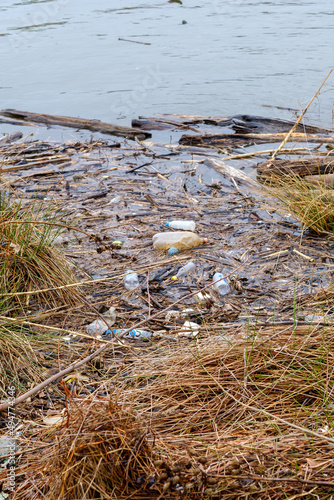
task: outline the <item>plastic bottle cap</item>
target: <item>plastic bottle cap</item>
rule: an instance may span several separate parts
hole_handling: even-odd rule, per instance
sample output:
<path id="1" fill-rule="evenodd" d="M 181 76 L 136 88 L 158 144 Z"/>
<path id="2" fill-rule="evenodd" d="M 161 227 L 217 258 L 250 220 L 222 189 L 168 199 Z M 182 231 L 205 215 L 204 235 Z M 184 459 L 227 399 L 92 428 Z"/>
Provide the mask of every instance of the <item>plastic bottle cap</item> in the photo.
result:
<path id="1" fill-rule="evenodd" d="M 168 254 L 170 255 L 174 255 L 180 252 L 179 251 L 176 247 L 172 247 L 168 250 Z"/>
<path id="2" fill-rule="evenodd" d="M 175 281 L 178 280 L 177 276 L 173 276 L 172 275 L 171 280 Z"/>
<path id="3" fill-rule="evenodd" d="M 168 221 L 165 225 L 165 226 L 169 227 L 169 223 Z"/>

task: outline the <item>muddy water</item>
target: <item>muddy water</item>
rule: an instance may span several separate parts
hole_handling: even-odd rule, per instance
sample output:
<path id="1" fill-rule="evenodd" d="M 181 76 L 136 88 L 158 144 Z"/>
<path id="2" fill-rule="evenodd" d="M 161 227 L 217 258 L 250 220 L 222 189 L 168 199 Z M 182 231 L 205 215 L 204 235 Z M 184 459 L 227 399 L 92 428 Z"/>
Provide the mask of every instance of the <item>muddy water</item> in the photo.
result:
<path id="1" fill-rule="evenodd" d="M 183 5 L 162 0 L 39 0 L 2 0 L 0 7 L 0 51 L 1 61 L 0 98 L 1 106 L 27 110 L 87 117 L 128 124 L 133 117 L 163 112 L 222 115 L 240 113 L 247 113 L 292 118 L 295 113 L 290 110 L 280 110 L 275 107 L 299 108 L 306 105 L 333 65 L 334 12 L 332 0 L 277 0 L 273 1 L 243 0 L 183 0 Z M 334 75 L 328 83 L 308 114 L 308 120 L 332 127 L 334 92 Z"/>

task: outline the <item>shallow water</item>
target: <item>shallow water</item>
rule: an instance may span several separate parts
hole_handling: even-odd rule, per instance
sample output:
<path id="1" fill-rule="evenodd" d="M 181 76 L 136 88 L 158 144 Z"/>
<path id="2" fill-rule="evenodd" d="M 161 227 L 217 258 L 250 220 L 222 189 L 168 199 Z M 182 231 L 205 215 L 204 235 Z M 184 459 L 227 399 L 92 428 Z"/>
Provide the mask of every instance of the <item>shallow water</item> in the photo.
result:
<path id="1" fill-rule="evenodd" d="M 295 112 L 269 107 L 265 105 L 299 109 L 307 104 L 333 65 L 334 5 L 328 0 L 300 1 L 183 0 L 183 5 L 165 0 L 150 1 L 130 0 L 39 0 L 2 0 L 0 8 L 0 43 L 1 65 L 0 93 L 1 107 L 93 118 L 126 124 L 139 115 L 150 115 L 163 112 L 171 113 L 228 115 L 239 113 L 246 113 L 293 118 Z M 334 74 L 308 112 L 308 120 L 332 127 L 334 94 Z"/>

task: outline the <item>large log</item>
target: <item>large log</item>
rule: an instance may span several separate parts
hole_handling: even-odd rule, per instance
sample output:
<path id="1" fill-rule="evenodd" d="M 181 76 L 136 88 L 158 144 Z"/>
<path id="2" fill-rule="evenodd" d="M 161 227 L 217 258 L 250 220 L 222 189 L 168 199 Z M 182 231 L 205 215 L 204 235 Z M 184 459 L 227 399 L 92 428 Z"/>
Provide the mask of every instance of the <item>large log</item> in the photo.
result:
<path id="1" fill-rule="evenodd" d="M 295 123 L 294 121 L 250 115 L 246 115 L 242 114 L 228 117 L 220 116 L 207 116 L 185 115 L 163 114 L 147 117 L 141 116 L 133 121 L 131 126 L 147 130 L 159 130 L 167 128 L 180 127 L 186 127 L 200 124 L 224 127 L 229 127 L 238 133 L 246 134 L 253 133 L 270 133 L 289 132 Z M 323 134 L 332 133 L 333 130 L 311 125 L 298 124 L 296 132 L 312 134 L 317 133 Z"/>
<path id="2" fill-rule="evenodd" d="M 303 177 L 303 176 L 327 174 L 334 172 L 334 155 L 329 155 L 325 157 L 317 157 L 304 159 L 284 160 L 270 160 L 257 164 L 257 172 L 259 177 L 264 178 L 280 177 L 285 176 L 297 175 Z"/>
<path id="3" fill-rule="evenodd" d="M 212 147 L 231 148 L 243 146 L 246 147 L 256 144 L 277 143 L 281 143 L 287 135 L 283 133 L 263 134 L 254 134 L 250 133 L 244 134 L 237 133 L 235 134 L 214 134 L 192 135 L 183 135 L 178 142 L 182 145 L 185 145 L 207 147 Z M 316 135 L 300 133 L 293 133 L 290 138 L 289 142 L 322 143 L 334 144 L 334 135 Z"/>
<path id="4" fill-rule="evenodd" d="M 44 125 L 68 127 L 79 129 L 87 129 L 96 132 L 118 136 L 132 138 L 138 137 L 140 139 L 151 137 L 151 134 L 142 130 L 128 127 L 124 127 L 111 124 L 97 120 L 92 120 L 55 115 L 34 113 L 24 111 L 20 111 L 12 109 L 4 109 L 0 111 L 0 115 L 18 120 L 34 122 L 35 123 L 40 123 Z"/>

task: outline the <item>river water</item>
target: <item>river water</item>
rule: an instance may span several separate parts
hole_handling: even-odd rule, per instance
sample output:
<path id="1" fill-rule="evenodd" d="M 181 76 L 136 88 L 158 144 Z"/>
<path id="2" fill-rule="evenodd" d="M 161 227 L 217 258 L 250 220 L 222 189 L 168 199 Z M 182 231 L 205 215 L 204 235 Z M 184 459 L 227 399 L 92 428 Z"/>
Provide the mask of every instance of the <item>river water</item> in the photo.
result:
<path id="1" fill-rule="evenodd" d="M 1 107 L 98 119 L 128 125 L 133 117 L 163 113 L 230 115 L 244 113 L 293 118 L 296 110 L 306 105 L 333 66 L 334 12 L 332 0 L 277 0 L 273 1 L 243 0 L 183 0 L 183 5 L 165 0 L 2 0 L 0 8 L 0 50 L 1 62 L 0 95 Z M 334 99 L 334 73 L 308 112 L 308 121 L 333 127 Z M 280 107 L 293 109 L 283 111 Z"/>

